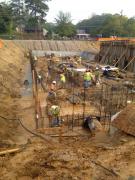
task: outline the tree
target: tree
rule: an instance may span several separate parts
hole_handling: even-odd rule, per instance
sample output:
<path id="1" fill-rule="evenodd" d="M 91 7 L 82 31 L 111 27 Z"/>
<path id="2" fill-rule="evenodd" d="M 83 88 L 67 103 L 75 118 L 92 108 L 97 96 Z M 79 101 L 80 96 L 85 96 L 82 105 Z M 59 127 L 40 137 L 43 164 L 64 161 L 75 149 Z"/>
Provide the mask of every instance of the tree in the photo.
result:
<path id="1" fill-rule="evenodd" d="M 13 17 L 14 23 L 14 25 L 20 27 L 20 29 L 22 25 L 25 24 L 25 13 L 24 4 L 24 0 L 11 0 L 11 4 L 10 4 L 12 8 Z"/>
<path id="2" fill-rule="evenodd" d="M 12 31 L 12 27 L 13 29 L 12 24 L 12 11 L 10 5 L 8 5 L 4 3 L 0 3 L 0 33 L 10 33 L 11 35 Z"/>
<path id="3" fill-rule="evenodd" d="M 127 33 L 129 37 L 135 37 L 135 17 L 129 19 L 128 20 L 125 25 L 125 27 L 126 33 Z"/>
<path id="4" fill-rule="evenodd" d="M 120 14 L 117 14 L 113 15 L 109 17 L 104 21 L 103 26 L 101 29 L 101 31 L 104 36 L 104 37 L 113 36 L 111 35 L 118 36 L 125 36 L 126 34 L 125 28 L 124 27 L 128 19 L 127 17 L 119 15 Z"/>
<path id="5" fill-rule="evenodd" d="M 29 15 L 27 19 L 28 19 L 26 26 L 26 30 L 27 29 L 31 27 L 33 31 L 34 30 L 41 29 L 41 26 L 42 28 L 45 22 L 45 18 L 49 9 L 48 5 L 46 3 L 50 0 L 25 0 L 26 10 Z"/>
<path id="6" fill-rule="evenodd" d="M 25 0 L 26 8 L 30 15 L 31 16 L 37 18 L 42 21 L 44 21 L 45 16 L 46 16 L 49 9 L 48 5 L 45 3 L 49 1 L 50 0 Z"/>
<path id="7" fill-rule="evenodd" d="M 92 36 L 96 36 L 97 34 L 101 34 L 101 30 L 106 19 L 110 17 L 111 16 L 112 16 L 111 14 L 107 14 L 97 15 L 94 14 L 91 18 L 87 19 L 84 20 L 80 22 L 76 25 L 78 29 L 86 30 L 84 31 Z"/>
<path id="8" fill-rule="evenodd" d="M 96 34 L 102 34 L 104 38 L 105 37 L 108 37 L 113 35 L 120 36 L 129 36 L 129 32 L 131 37 L 131 34 L 133 37 L 135 30 L 135 23 L 134 25 L 135 20 L 134 18 L 128 19 L 127 17 L 120 14 L 113 14 L 115 15 L 109 14 L 103 14 L 101 15 L 94 15 L 89 19 L 84 20 L 80 22 L 76 25 L 77 28 L 85 30 L 88 33 L 92 36 L 94 37 L 98 35 Z"/>
<path id="9" fill-rule="evenodd" d="M 45 24 L 44 28 L 48 31 L 47 36 L 48 39 L 52 39 L 54 34 L 56 31 L 56 25 L 53 23 L 45 23 Z"/>
<path id="10" fill-rule="evenodd" d="M 71 37 L 75 35 L 76 33 L 76 29 L 74 25 L 72 24 L 71 15 L 70 13 L 64 13 L 61 11 L 60 11 L 57 17 L 56 19 L 55 17 L 56 25 L 56 32 L 59 36 L 64 37 L 64 36 L 69 37 Z"/>

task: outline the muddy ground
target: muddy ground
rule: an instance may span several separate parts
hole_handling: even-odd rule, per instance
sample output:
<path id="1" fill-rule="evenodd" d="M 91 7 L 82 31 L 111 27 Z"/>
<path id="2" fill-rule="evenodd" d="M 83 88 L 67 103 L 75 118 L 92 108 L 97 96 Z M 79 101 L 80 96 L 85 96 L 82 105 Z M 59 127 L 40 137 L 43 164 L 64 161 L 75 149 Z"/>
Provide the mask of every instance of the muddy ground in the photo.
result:
<path id="1" fill-rule="evenodd" d="M 122 133 L 118 133 L 113 136 L 109 136 L 103 132 L 96 135 L 96 137 L 92 138 L 87 137 L 63 138 L 60 145 L 56 139 L 50 140 L 49 144 L 48 142 L 39 141 L 39 139 L 33 138 L 31 140 L 25 147 L 22 151 L 17 154 L 13 154 L 12 156 L 8 156 L 0 157 L 1 160 L 0 163 L 1 170 L 0 175 L 2 180 L 7 179 L 25 179 L 41 179 L 52 180 L 58 179 L 63 180 L 73 179 L 80 180 L 99 179 L 106 180 L 119 179 L 123 180 L 129 179 L 135 175 L 135 143 L 134 138 L 126 135 Z"/>

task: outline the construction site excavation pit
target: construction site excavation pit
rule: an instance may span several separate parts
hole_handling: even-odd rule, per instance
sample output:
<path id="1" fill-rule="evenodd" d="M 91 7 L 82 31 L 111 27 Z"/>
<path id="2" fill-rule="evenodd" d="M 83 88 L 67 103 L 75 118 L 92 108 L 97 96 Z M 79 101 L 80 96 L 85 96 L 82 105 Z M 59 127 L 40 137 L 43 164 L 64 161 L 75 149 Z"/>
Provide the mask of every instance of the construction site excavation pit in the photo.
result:
<path id="1" fill-rule="evenodd" d="M 35 111 L 37 118 L 36 124 L 37 128 L 46 128 L 50 127 L 51 123 L 50 121 L 49 110 L 53 105 L 58 105 L 60 108 L 60 113 L 59 115 L 60 121 L 64 121 L 68 130 L 72 130 L 76 127 L 82 127 L 83 121 L 84 118 L 89 115 L 93 116 L 93 118 L 98 119 L 100 115 L 100 111 L 98 106 L 93 105 L 92 102 L 88 101 L 86 96 L 88 92 L 91 97 L 94 89 L 99 92 L 101 89 L 92 88 L 92 90 L 87 90 L 83 88 L 83 75 L 86 70 L 86 66 L 81 64 L 84 64 L 78 61 L 87 58 L 83 56 L 89 55 L 92 58 L 88 60 L 94 60 L 94 54 L 78 52 L 71 52 L 61 51 L 57 52 L 53 51 L 32 51 L 32 55 L 31 59 L 33 79 L 33 92 L 35 99 Z M 53 80 L 56 82 L 56 97 L 51 97 L 50 93 Z M 61 87 L 60 78 L 61 73 L 64 73 L 66 77 L 65 87 Z M 72 69 L 76 74 L 73 78 L 72 76 Z M 42 78 L 40 82 L 40 78 Z M 45 129 L 43 130 L 45 133 Z"/>
<path id="2" fill-rule="evenodd" d="M 17 61 L 19 61 L 15 70 L 19 76 L 15 82 L 16 95 L 11 92 L 13 109 L 7 111 L 5 106 L 5 111 L 0 118 L 0 122 L 3 129 L 0 132 L 1 136 L 0 147 L 0 179 L 5 180 L 12 180 L 16 179 L 27 180 L 37 179 L 44 180 L 89 180 L 93 179 L 112 180 L 129 180 L 135 178 L 135 143 L 134 134 L 135 130 L 134 126 L 135 120 L 135 101 L 134 84 L 125 83 L 127 80 L 125 76 L 123 79 L 109 79 L 103 76 L 103 71 L 99 64 L 95 60 L 97 54 L 92 53 L 85 51 L 49 51 L 33 50 L 27 51 L 22 48 L 17 47 L 13 43 L 13 49 L 10 50 L 9 56 L 13 55 L 11 50 L 15 49 Z M 94 77 L 96 67 L 99 67 L 101 82 L 96 84 L 94 80 L 89 88 L 84 87 L 84 73 L 90 68 Z M 90 127 L 86 127 L 85 121 L 88 116 L 94 121 L 95 129 L 92 133 Z M 52 106 L 59 106 L 59 115 L 53 116 L 51 110 Z M 66 80 L 64 84 L 61 81 L 62 73 Z M 9 95 L 5 104 L 10 100 Z M 17 84 L 19 82 L 20 86 Z"/>
<path id="3" fill-rule="evenodd" d="M 97 85 L 93 82 L 91 88 L 84 88 L 84 84 L 83 77 L 86 70 L 90 68 L 94 71 L 98 64 L 94 61 L 95 55 L 91 53 L 87 52 L 83 52 L 51 51 L 36 51 L 31 52 L 31 62 L 33 78 L 33 92 L 35 99 L 35 119 L 37 131 L 46 134 L 51 132 L 51 135 L 64 136 L 76 136 L 82 131 L 82 135 L 91 135 L 83 132 L 83 126 L 84 122 L 88 116 L 93 120 L 94 120 L 97 125 L 98 132 L 104 129 L 105 132 L 113 132 L 113 128 L 111 125 L 111 120 L 113 116 L 122 110 L 126 106 L 128 102 L 134 102 L 134 93 L 130 92 L 130 89 L 123 85 L 123 81 L 118 82 L 112 81 L 102 78 L 102 83 Z M 53 124 L 53 119 L 57 119 L 50 115 L 51 107 L 58 106 L 59 108 L 59 117 L 57 117 L 61 123 L 62 127 L 58 127 L 52 128 Z M 63 73 L 67 82 L 62 86 L 60 77 Z M 89 54 L 89 59 L 83 56 L 83 54 Z M 51 90 L 52 86 L 54 86 L 55 90 Z M 52 85 L 54 81 L 56 84 Z M 57 123 L 56 126 L 60 126 Z"/>

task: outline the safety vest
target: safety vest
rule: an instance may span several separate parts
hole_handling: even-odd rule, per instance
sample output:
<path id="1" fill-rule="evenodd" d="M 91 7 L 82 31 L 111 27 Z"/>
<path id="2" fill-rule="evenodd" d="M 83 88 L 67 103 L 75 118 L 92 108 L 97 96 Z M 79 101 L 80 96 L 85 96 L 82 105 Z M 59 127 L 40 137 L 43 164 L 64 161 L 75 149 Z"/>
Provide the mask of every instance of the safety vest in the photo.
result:
<path id="1" fill-rule="evenodd" d="M 92 77 L 91 73 L 89 72 L 85 72 L 84 76 L 84 80 L 87 81 L 91 81 Z"/>
<path id="2" fill-rule="evenodd" d="M 66 80 L 65 75 L 63 74 L 61 74 L 61 78 L 60 78 L 62 83 L 63 81 L 65 84 Z"/>
<path id="3" fill-rule="evenodd" d="M 95 73 L 94 73 L 97 78 L 100 74 L 99 71 L 95 71 Z"/>
<path id="4" fill-rule="evenodd" d="M 57 116 L 55 115 L 59 115 L 60 111 L 60 107 L 58 106 L 51 106 L 51 114 Z"/>

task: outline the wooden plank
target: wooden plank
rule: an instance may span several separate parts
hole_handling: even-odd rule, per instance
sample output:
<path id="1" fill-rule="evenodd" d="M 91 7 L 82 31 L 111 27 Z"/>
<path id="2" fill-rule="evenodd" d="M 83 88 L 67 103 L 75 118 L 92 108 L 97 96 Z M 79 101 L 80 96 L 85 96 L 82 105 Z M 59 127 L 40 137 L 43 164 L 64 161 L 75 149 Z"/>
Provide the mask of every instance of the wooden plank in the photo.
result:
<path id="1" fill-rule="evenodd" d="M 125 50 L 117 61 L 114 65 L 115 67 L 117 65 L 122 58 L 126 53 L 128 49 L 128 45 L 126 49 L 127 50 Z"/>
<path id="2" fill-rule="evenodd" d="M 0 156 L 3 155 L 9 154 L 13 153 L 18 152 L 22 149 L 20 148 L 14 148 L 16 149 L 5 150 L 0 152 Z"/>
<path id="3" fill-rule="evenodd" d="M 106 52 L 102 58 L 100 62 L 101 63 L 103 63 L 110 50 L 112 46 L 112 43 L 111 43 Z"/>
<path id="4" fill-rule="evenodd" d="M 134 56 L 127 65 L 128 66 L 124 67 L 124 69 L 122 70 L 124 70 L 134 61 L 135 57 L 135 56 Z"/>

